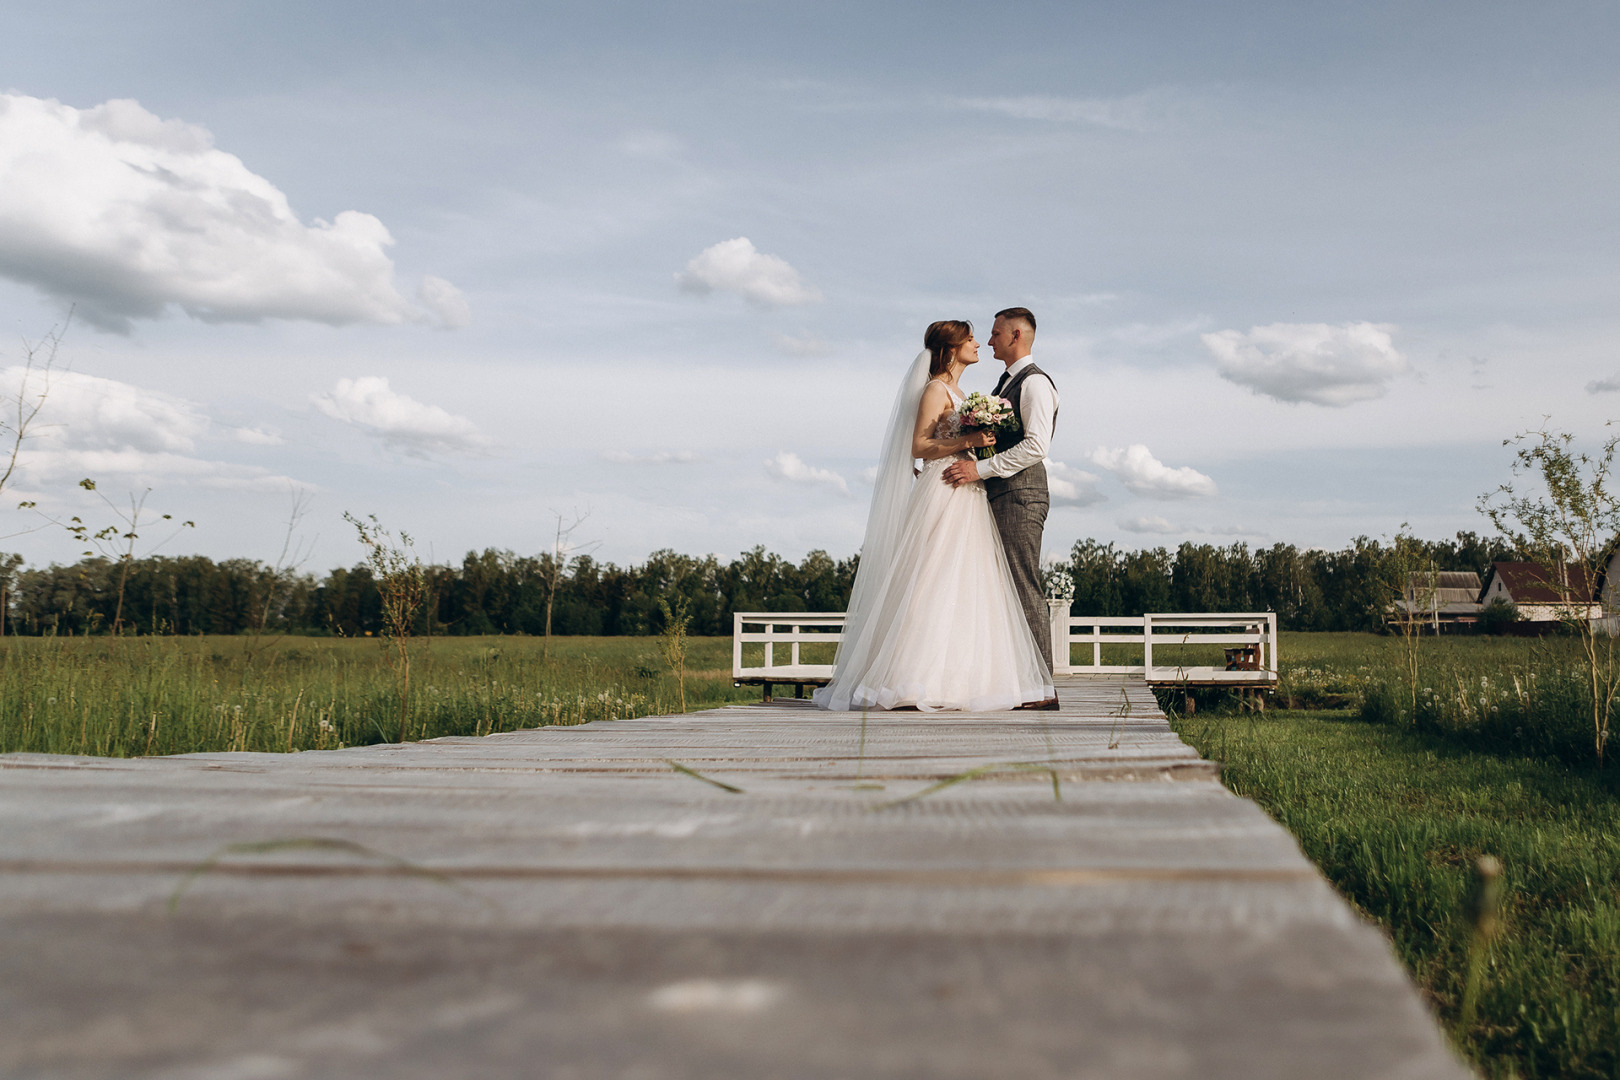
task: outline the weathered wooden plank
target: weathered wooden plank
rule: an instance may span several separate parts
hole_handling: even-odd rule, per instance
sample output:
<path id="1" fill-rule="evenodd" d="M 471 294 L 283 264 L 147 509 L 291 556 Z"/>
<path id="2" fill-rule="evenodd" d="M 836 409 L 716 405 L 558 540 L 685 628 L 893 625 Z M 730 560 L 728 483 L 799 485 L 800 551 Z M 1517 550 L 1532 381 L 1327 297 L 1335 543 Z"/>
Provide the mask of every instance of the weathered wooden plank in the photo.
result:
<path id="1" fill-rule="evenodd" d="M 11 755 L 0 764 L 0 1074 L 32 1076 L 800 1076 L 1463 1077 L 1381 937 L 1337 899 L 1286 834 L 1248 801 L 1232 797 L 1172 731 L 1141 684 L 1064 682 L 1060 713 L 868 715 L 835 714 L 784 704 L 407 745 L 291 755 L 212 754 L 134 761 Z M 671 767 L 666 758 L 742 790 L 731 793 Z M 977 777 L 925 792 L 972 769 Z"/>

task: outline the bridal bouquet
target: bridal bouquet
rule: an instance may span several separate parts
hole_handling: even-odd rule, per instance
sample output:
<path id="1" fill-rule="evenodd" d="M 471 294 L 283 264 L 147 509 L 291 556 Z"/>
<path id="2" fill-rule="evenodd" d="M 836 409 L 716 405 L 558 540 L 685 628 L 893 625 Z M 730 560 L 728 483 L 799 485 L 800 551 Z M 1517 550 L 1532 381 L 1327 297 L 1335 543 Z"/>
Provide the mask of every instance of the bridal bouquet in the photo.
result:
<path id="1" fill-rule="evenodd" d="M 990 397 L 978 392 L 973 392 L 966 397 L 958 411 L 960 425 L 965 430 L 990 430 L 995 433 L 999 442 L 1020 432 L 1021 428 L 1009 400 L 999 397 Z M 997 452 L 994 446 L 975 448 L 974 453 L 980 459 L 989 458 Z"/>

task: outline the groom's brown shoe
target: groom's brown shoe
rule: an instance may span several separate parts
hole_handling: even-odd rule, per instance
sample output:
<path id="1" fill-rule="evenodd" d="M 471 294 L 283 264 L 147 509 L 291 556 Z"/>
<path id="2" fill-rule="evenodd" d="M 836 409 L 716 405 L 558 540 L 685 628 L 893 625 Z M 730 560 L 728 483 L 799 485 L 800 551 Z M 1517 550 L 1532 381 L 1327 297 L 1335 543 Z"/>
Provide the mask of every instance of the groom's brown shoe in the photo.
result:
<path id="1" fill-rule="evenodd" d="M 1041 701 L 1024 703 L 1016 707 L 1017 710 L 1060 710 L 1059 699 L 1055 696 Z"/>

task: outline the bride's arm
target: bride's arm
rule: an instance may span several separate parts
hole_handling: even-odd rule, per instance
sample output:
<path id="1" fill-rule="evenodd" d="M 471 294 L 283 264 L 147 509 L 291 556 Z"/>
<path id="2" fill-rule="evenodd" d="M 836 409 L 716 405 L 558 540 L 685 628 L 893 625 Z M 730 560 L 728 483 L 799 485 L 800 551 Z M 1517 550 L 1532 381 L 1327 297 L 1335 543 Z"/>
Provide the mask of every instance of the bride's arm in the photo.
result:
<path id="1" fill-rule="evenodd" d="M 987 431 L 975 431 L 954 439 L 936 439 L 931 436 L 938 423 L 952 408 L 949 396 L 943 386 L 932 382 L 925 390 L 920 404 L 912 441 L 912 457 L 930 461 L 959 453 L 965 450 L 994 444 L 994 434 Z"/>

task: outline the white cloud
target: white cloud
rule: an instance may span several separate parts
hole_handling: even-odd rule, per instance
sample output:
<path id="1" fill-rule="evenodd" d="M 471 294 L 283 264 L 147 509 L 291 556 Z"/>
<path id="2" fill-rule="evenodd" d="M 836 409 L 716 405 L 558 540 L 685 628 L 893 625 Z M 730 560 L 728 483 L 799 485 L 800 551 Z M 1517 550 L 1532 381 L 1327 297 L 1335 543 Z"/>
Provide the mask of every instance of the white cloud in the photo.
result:
<path id="1" fill-rule="evenodd" d="M 1097 448 L 1088 457 L 1092 463 L 1116 476 L 1126 488 L 1136 494 L 1159 499 L 1170 499 L 1214 495 L 1219 492 L 1213 479 L 1187 466 L 1172 468 L 1157 460 L 1145 445 L 1135 444 L 1126 449 Z"/>
<path id="2" fill-rule="evenodd" d="M 331 324 L 420 322 L 427 316 L 399 292 L 387 249 L 394 240 L 376 216 L 349 210 L 307 226 L 293 213 L 284 194 L 234 156 L 216 148 L 206 128 L 158 117 L 132 100 L 116 99 L 83 111 L 52 100 L 0 93 L 0 274 L 77 304 L 80 315 L 106 329 L 127 330 L 132 319 L 157 317 L 172 305 L 206 322 L 252 322 L 267 318 L 302 319 Z M 450 326 L 455 310 L 436 278 L 423 283 L 431 309 Z"/>
<path id="3" fill-rule="evenodd" d="M 1247 333 L 1231 330 L 1203 334 L 1202 341 L 1217 360 L 1217 370 L 1222 378 L 1279 401 L 1341 407 L 1382 396 L 1391 380 L 1409 369 L 1406 360 L 1393 346 L 1391 325 L 1360 322 L 1340 325 L 1278 323 L 1251 328 Z"/>
<path id="4" fill-rule="evenodd" d="M 444 328 L 453 329 L 465 327 L 471 322 L 470 306 L 461 290 L 447 280 L 429 275 L 424 277 L 418 290 L 418 298 L 424 306 L 437 317 Z"/>
<path id="5" fill-rule="evenodd" d="M 843 477 L 832 471 L 808 465 L 795 454 L 787 451 L 781 451 L 764 463 L 766 471 L 772 476 L 788 482 L 809 485 L 825 485 L 845 494 L 849 493 L 848 486 Z"/>
<path id="6" fill-rule="evenodd" d="M 1089 506 L 1106 500 L 1107 496 L 1096 487 L 1100 478 L 1091 473 L 1054 461 L 1048 461 L 1047 466 L 1049 490 L 1052 502 L 1078 506 Z"/>
<path id="7" fill-rule="evenodd" d="M 236 441 L 250 445 L 282 445 L 285 441 L 282 436 L 277 433 L 261 427 L 239 427 L 232 429 L 231 434 Z"/>
<path id="8" fill-rule="evenodd" d="M 798 271 L 779 257 L 758 252 L 746 236 L 718 243 L 704 250 L 691 260 L 684 271 L 676 275 L 676 282 L 683 291 L 704 295 L 717 291 L 731 291 L 758 306 L 788 306 L 815 302 L 823 299 L 819 290 L 803 281 Z"/>
<path id="9" fill-rule="evenodd" d="M 339 379 L 332 391 L 311 398 L 316 407 L 325 415 L 382 437 L 384 442 L 414 455 L 437 451 L 471 452 L 489 449 L 491 443 L 468 418 L 454 415 L 437 406 L 423 403 L 392 390 L 385 377 Z"/>
<path id="10" fill-rule="evenodd" d="M 1586 384 L 1585 390 L 1590 394 L 1607 393 L 1620 391 L 1620 373 L 1606 378 L 1592 381 Z"/>
<path id="11" fill-rule="evenodd" d="M 1178 531 L 1177 527 L 1173 525 L 1165 518 L 1158 516 L 1142 516 L 1134 518 L 1122 519 L 1117 522 L 1119 528 L 1131 533 L 1160 535 L 1173 533 Z"/>
<path id="12" fill-rule="evenodd" d="M 1242 526 L 1212 526 L 1206 527 L 1173 523 L 1161 516 L 1153 514 L 1118 520 L 1116 524 L 1123 530 L 1131 533 L 1155 535 L 1178 534 L 1184 537 L 1200 536 L 1205 537 L 1251 539 L 1267 537 L 1267 533 Z"/>
<path id="13" fill-rule="evenodd" d="M 1109 340 L 1137 348 L 1152 348 L 1185 338 L 1207 326 L 1211 320 L 1202 317 L 1194 319 L 1180 319 L 1157 323 L 1137 321 L 1110 329 L 1106 335 Z"/>
<path id="14" fill-rule="evenodd" d="M 1015 119 L 1098 126 L 1122 130 L 1143 131 L 1151 127 L 1154 117 L 1163 112 L 1169 101 L 1165 92 L 1146 92 L 1117 98 L 1069 98 L 1035 95 L 959 99 L 954 103 L 965 108 L 996 113 Z"/>
<path id="15" fill-rule="evenodd" d="M 116 451 L 131 450 L 149 453 L 192 453 L 196 440 L 207 432 L 210 422 L 200 409 L 190 402 L 117 381 L 69 371 L 58 371 L 51 374 L 48 395 L 31 434 L 53 448 L 63 450 Z M 3 373 L 8 389 L 19 385 L 24 369 L 12 366 Z"/>
<path id="16" fill-rule="evenodd" d="M 282 490 L 293 481 L 261 467 L 215 461 L 196 456 L 197 443 L 215 427 L 200 407 L 191 402 L 117 381 L 70 371 L 57 371 L 51 376 L 47 397 L 19 457 L 24 483 L 36 487 L 68 479 L 116 477 L 135 484 L 159 485 L 172 480 L 192 481 L 208 487 Z M 6 393 L 15 393 L 25 369 L 16 365 L 0 373 L 0 385 Z M 257 429 L 229 429 L 239 442 L 244 432 Z"/>
<path id="17" fill-rule="evenodd" d="M 828 343 L 806 330 L 796 336 L 785 334 L 776 334 L 775 342 L 779 350 L 787 355 L 799 357 L 819 357 L 828 355 L 832 351 Z"/>
<path id="18" fill-rule="evenodd" d="M 695 452 L 690 450 L 660 451 L 638 454 L 622 450 L 613 450 L 602 453 L 601 457 L 605 460 L 616 464 L 641 465 L 685 464 L 698 462 L 702 458 Z"/>
<path id="19" fill-rule="evenodd" d="M 618 140 L 618 149 L 627 156 L 635 158 L 658 159 L 673 157 L 684 149 L 684 145 L 678 137 L 671 133 L 660 131 L 634 131 L 626 134 Z"/>
<path id="20" fill-rule="evenodd" d="M 1252 538 L 1265 538 L 1271 535 L 1263 530 L 1259 530 L 1248 526 L 1233 525 L 1213 526 L 1193 531 L 1217 537 Z"/>
<path id="21" fill-rule="evenodd" d="M 39 448 L 20 454 L 20 464 L 31 485 L 45 485 L 90 477 L 101 481 L 113 476 L 134 487 L 159 487 L 178 481 L 206 488 L 284 492 L 290 487 L 307 489 L 314 486 L 259 466 L 222 462 L 184 454 L 146 452 L 132 449 L 112 450 L 54 450 Z"/>

